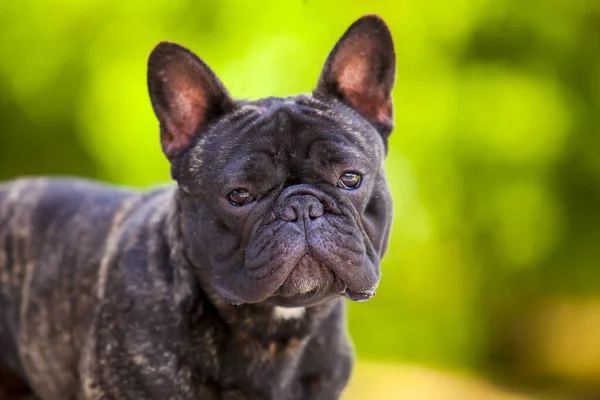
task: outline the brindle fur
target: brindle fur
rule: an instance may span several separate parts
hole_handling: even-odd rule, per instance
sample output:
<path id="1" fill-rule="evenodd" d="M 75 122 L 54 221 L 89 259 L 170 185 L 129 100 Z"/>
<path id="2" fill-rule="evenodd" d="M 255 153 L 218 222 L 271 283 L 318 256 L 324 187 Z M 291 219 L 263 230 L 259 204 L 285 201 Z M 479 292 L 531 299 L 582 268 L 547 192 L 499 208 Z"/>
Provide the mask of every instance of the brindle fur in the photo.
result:
<path id="1" fill-rule="evenodd" d="M 350 376 L 353 352 L 345 328 L 345 312 L 341 294 L 358 301 L 372 297 L 380 278 L 379 265 L 387 245 L 391 224 L 392 206 L 383 166 L 392 125 L 391 92 L 394 80 L 395 57 L 391 35 L 382 19 L 368 15 L 351 26 L 331 52 L 313 95 L 243 101 L 232 100 L 211 70 L 191 52 L 173 43 L 160 43 L 150 55 L 148 77 L 150 96 L 161 127 L 161 144 L 177 184 L 142 192 L 76 179 L 24 178 L 0 184 L 0 399 L 85 400 L 333 400 L 338 399 Z M 249 204 L 228 203 L 226 194 L 240 187 L 255 195 Z M 354 191 L 338 183 L 350 171 L 360 171 L 362 182 Z"/>
<path id="2" fill-rule="evenodd" d="M 170 187 L 143 193 L 115 189 L 86 181 L 43 179 L 21 179 L 0 186 L 0 349 L 0 362 L 31 383 L 42 399 L 285 399 L 291 387 L 292 399 L 336 398 L 351 370 L 351 352 L 344 329 L 343 304 L 340 299 L 308 309 L 303 319 L 274 320 L 271 307 L 258 305 L 232 306 L 199 290 L 189 278 L 192 270 L 180 251 L 182 240 L 177 208 L 177 189 Z M 123 388 L 108 395 L 100 387 Z M 257 377 L 268 376 L 274 384 L 266 385 Z M 330 381 L 326 392 L 319 386 Z"/>

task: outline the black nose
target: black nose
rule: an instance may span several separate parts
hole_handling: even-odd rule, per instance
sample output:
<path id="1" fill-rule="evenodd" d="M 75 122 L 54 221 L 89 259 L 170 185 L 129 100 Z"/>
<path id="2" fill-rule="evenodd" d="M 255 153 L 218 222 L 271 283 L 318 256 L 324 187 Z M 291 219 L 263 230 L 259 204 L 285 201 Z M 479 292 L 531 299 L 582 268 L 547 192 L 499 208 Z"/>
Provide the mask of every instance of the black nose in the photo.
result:
<path id="1" fill-rule="evenodd" d="M 324 205 L 314 196 L 306 194 L 301 195 L 294 195 L 286 199 L 281 208 L 280 215 L 284 221 L 293 222 L 299 219 L 305 218 L 310 219 L 315 219 L 323 215 L 324 211 Z"/>

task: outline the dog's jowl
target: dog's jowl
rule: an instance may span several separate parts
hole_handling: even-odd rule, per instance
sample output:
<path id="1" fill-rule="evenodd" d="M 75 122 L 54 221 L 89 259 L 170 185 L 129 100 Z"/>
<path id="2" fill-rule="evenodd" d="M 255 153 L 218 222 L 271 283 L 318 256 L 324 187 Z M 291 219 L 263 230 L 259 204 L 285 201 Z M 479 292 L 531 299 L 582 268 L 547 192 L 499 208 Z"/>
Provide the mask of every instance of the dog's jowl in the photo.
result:
<path id="1" fill-rule="evenodd" d="M 388 243 L 392 206 L 383 168 L 392 122 L 391 92 L 395 73 L 395 55 L 391 35 L 383 20 L 369 15 L 355 22 L 332 49 L 313 94 L 284 98 L 270 97 L 251 102 L 232 99 L 213 71 L 190 51 L 174 43 L 160 42 L 149 56 L 147 77 L 151 102 L 160 124 L 160 142 L 176 185 L 144 193 L 80 180 L 39 178 L 20 179 L 0 185 L 0 398 L 18 398 L 30 389 L 29 396 L 45 400 L 76 399 L 203 399 L 309 400 L 339 398 L 349 378 L 352 366 L 352 350 L 345 326 L 344 297 L 359 302 L 373 297 L 379 281 L 379 263 Z"/>

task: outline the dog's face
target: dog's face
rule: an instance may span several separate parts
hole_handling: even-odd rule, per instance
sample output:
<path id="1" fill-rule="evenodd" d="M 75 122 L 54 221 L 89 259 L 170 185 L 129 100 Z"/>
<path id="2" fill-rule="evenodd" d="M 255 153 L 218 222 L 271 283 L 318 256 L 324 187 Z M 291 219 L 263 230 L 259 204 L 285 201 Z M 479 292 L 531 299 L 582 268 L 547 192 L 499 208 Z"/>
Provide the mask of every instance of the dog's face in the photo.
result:
<path id="1" fill-rule="evenodd" d="M 203 274 L 217 294 L 233 303 L 266 302 L 281 306 L 305 306 L 320 303 L 334 296 L 345 295 L 354 300 L 366 300 L 373 296 L 379 281 L 379 264 L 388 240 L 392 208 L 383 169 L 388 137 L 392 129 L 392 111 L 390 93 L 394 82 L 395 59 L 392 38 L 384 22 L 376 16 L 366 16 L 354 23 L 335 46 L 326 63 L 314 94 L 287 98 L 269 98 L 251 102 L 233 100 L 209 68 L 191 52 L 175 44 L 161 42 L 150 55 L 148 79 L 152 103 L 161 125 L 161 141 L 163 150 L 172 163 L 172 171 L 180 189 L 180 203 L 187 248 L 192 260 L 198 260 L 204 269 Z"/>

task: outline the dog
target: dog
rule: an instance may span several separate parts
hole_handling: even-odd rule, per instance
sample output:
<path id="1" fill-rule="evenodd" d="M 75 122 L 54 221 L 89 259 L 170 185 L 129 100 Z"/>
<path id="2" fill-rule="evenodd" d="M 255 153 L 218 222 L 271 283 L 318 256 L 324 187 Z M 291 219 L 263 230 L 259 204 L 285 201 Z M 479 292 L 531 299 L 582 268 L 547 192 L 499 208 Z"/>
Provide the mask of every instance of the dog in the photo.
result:
<path id="1" fill-rule="evenodd" d="M 391 94 L 395 77 L 395 53 L 391 33 L 382 18 L 368 14 L 352 24 L 331 51 L 313 94 L 282 98 L 272 97 L 251 101 L 233 100 L 211 69 L 189 50 L 172 42 L 160 42 L 147 59 L 149 96 L 160 126 L 160 144 L 170 163 L 174 185 L 141 192 L 80 179 L 24 178 L 0 184 L 0 377 L 22 378 L 23 385 L 0 383 L 5 398 L 17 398 L 12 389 L 46 400 L 75 399 L 113 400 L 146 399 L 259 400 L 338 399 L 352 371 L 353 349 L 346 331 L 344 298 L 362 302 L 374 296 L 380 279 L 380 261 L 387 248 L 392 218 L 392 202 L 384 171 L 388 140 L 393 128 Z"/>

